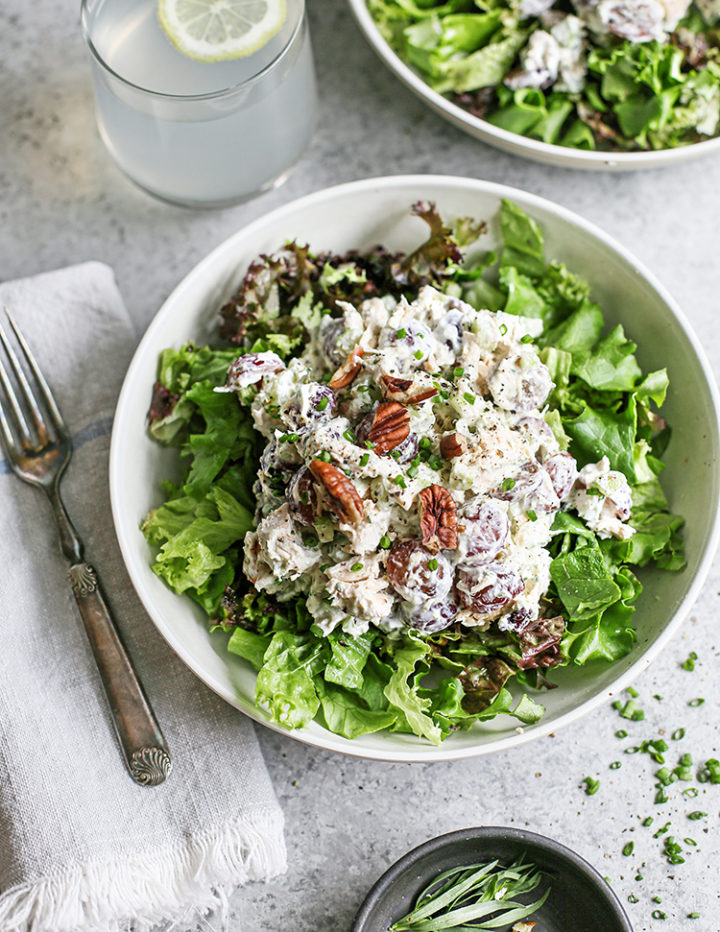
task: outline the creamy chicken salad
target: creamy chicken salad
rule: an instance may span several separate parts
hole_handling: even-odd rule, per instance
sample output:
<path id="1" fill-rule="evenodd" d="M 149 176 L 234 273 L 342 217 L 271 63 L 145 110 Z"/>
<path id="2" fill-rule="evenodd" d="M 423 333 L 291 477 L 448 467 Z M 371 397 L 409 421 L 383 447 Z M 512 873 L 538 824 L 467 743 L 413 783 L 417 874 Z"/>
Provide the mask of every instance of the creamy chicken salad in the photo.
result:
<path id="1" fill-rule="evenodd" d="M 663 149 L 690 144 L 717 135 L 720 130 L 720 0 L 564 0 L 379 0 L 367 0 L 368 6 L 387 42 L 435 88 L 471 113 L 499 127 L 550 143 L 582 149 L 625 150 Z"/>
<path id="2" fill-rule="evenodd" d="M 157 551 L 154 569 L 168 584 L 196 599 L 217 625 L 230 632 L 229 648 L 258 669 L 257 700 L 275 720 L 293 728 L 314 719 L 347 738 L 384 728 L 411 731 L 435 743 L 454 730 L 505 711 L 528 723 L 542 716 L 543 706 L 527 692 L 514 699 L 506 685 L 514 678 L 526 690 L 550 687 L 553 667 L 621 657 L 636 640 L 631 617 L 642 586 L 629 566 L 652 561 L 670 570 L 683 567 L 679 517 L 670 514 L 657 477 L 669 430 L 657 411 L 668 385 L 664 370 L 643 376 L 621 326 L 604 333 L 602 313 L 583 282 L 562 266 L 544 261 L 540 228 L 513 205 L 506 202 L 500 212 L 505 244 L 500 256 L 476 252 L 465 262 L 459 245 L 482 235 L 483 225 L 462 221 L 447 229 L 430 204 L 413 208 L 430 226 L 430 239 L 410 256 L 377 249 L 345 256 L 314 255 L 294 243 L 252 265 L 238 292 L 222 310 L 222 334 L 241 348 L 167 350 L 161 358 L 150 414 L 150 430 L 160 442 L 180 443 L 191 462 L 184 480 L 142 526 Z"/>

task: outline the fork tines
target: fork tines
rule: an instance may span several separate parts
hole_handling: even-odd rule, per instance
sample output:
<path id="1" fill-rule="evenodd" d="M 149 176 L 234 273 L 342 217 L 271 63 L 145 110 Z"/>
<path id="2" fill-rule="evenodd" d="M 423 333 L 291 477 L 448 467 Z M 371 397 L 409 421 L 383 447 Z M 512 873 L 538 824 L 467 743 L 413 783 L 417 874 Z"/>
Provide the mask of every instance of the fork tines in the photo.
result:
<path id="1" fill-rule="evenodd" d="M 24 453 L 37 452 L 54 440 L 67 437 L 65 424 L 48 385 L 27 343 L 9 311 L 6 307 L 5 314 L 27 365 L 27 373 L 4 328 L 0 324 L 0 342 L 4 351 L 0 356 L 0 434 L 11 460 Z M 42 412 L 44 407 L 49 418 Z"/>

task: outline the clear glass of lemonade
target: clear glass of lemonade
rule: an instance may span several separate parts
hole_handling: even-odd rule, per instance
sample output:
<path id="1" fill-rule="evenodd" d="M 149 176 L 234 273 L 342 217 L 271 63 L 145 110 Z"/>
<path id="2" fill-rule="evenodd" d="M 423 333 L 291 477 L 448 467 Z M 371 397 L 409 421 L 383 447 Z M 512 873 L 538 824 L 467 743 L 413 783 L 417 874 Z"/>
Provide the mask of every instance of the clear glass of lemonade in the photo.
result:
<path id="1" fill-rule="evenodd" d="M 159 24 L 156 0 L 83 0 L 81 9 L 82 27 L 91 57 L 98 126 L 105 145 L 122 171 L 141 187 L 166 201 L 194 207 L 222 207 L 243 201 L 282 182 L 301 155 L 313 134 L 316 106 L 315 75 L 303 0 L 286 0 L 286 17 L 279 31 L 259 49 L 246 57 L 210 63 L 195 60 L 176 49 Z"/>

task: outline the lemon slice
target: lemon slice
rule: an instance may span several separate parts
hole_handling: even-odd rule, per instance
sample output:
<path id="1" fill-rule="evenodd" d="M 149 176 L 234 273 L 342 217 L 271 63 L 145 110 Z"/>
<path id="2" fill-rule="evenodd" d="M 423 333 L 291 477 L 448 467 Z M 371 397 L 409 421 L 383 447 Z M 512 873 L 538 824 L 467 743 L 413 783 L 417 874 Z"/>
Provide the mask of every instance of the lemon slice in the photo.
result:
<path id="1" fill-rule="evenodd" d="M 205 62 L 213 62 L 249 56 L 268 42 L 281 29 L 286 17 L 286 0 L 158 0 L 158 16 L 161 27 L 178 50 L 193 59 Z"/>

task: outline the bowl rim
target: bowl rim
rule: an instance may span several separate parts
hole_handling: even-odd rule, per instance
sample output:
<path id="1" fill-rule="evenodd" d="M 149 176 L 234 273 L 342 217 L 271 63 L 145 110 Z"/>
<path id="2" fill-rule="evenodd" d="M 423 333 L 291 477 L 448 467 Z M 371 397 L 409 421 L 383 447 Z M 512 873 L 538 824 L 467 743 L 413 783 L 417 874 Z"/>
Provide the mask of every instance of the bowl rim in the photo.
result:
<path id="1" fill-rule="evenodd" d="M 502 826 L 478 826 L 457 830 L 434 837 L 410 850 L 390 866 L 378 879 L 369 891 L 354 917 L 350 932 L 377 932 L 366 926 L 369 914 L 385 891 L 416 864 L 424 855 L 435 853 L 445 848 L 466 840 L 488 840 L 504 837 L 523 844 L 533 844 L 542 849 L 551 852 L 563 860 L 570 863 L 590 881 L 594 889 L 605 902 L 615 918 L 623 924 L 625 932 L 633 932 L 629 919 L 616 893 L 593 865 L 572 849 L 550 837 L 521 828 Z"/>
<path id="2" fill-rule="evenodd" d="M 545 142 L 503 129 L 474 116 L 433 89 L 407 64 L 401 59 L 384 38 L 368 9 L 366 0 L 347 0 L 358 25 L 366 40 L 388 68 L 407 87 L 434 110 L 462 130 L 491 145 L 519 156 L 550 164 L 588 170 L 633 170 L 662 167 L 710 154 L 720 149 L 720 135 L 686 146 L 638 152 L 606 152 L 575 149 Z"/>
<path id="3" fill-rule="evenodd" d="M 604 689 L 550 721 L 538 723 L 529 728 L 516 727 L 514 733 L 491 742 L 464 747 L 430 746 L 419 743 L 400 747 L 366 748 L 324 729 L 315 732 L 307 728 L 289 730 L 275 723 L 255 704 L 243 703 L 232 689 L 202 667 L 155 606 L 153 598 L 134 566 L 146 566 L 137 549 L 138 529 L 125 518 L 121 460 L 124 424 L 135 420 L 138 414 L 131 409 L 131 388 L 139 376 L 156 335 L 164 329 L 169 311 L 183 296 L 197 276 L 201 276 L 226 254 L 235 251 L 237 242 L 250 239 L 264 228 L 296 212 L 358 192 L 403 188 L 414 189 L 413 196 L 421 186 L 452 189 L 463 188 L 517 201 L 522 206 L 546 211 L 591 235 L 616 253 L 650 284 L 680 325 L 696 355 L 713 404 L 715 434 L 720 437 L 720 395 L 704 351 L 683 311 L 661 282 L 621 244 L 600 228 L 564 207 L 532 193 L 501 184 L 459 176 L 414 174 L 367 178 L 321 189 L 282 205 L 236 231 L 207 254 L 181 280 L 156 313 L 136 349 L 123 382 L 115 412 L 109 452 L 109 485 L 113 521 L 123 559 L 134 588 L 151 620 L 173 650 L 204 684 L 235 708 L 278 733 L 314 747 L 366 759 L 396 762 L 432 762 L 464 759 L 506 750 L 552 733 L 584 716 L 621 692 L 650 665 L 675 634 L 702 589 L 720 539 L 720 488 L 716 489 L 712 525 L 698 568 L 683 599 L 663 630 L 637 660 Z"/>

